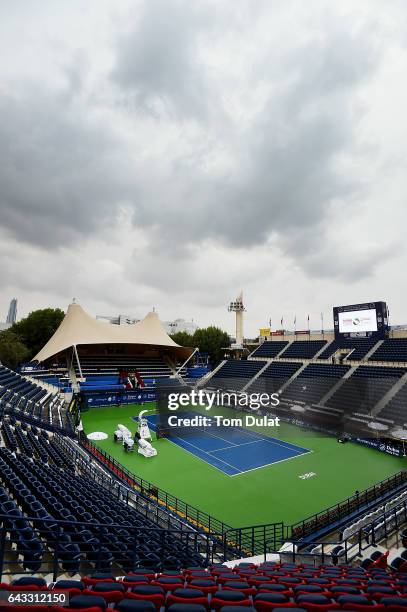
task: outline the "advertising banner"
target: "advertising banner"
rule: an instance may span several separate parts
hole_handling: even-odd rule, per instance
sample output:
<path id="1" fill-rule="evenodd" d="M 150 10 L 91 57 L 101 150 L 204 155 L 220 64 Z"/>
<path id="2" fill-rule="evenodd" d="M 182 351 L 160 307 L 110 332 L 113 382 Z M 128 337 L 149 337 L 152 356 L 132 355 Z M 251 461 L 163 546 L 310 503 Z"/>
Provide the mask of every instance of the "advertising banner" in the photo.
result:
<path id="1" fill-rule="evenodd" d="M 356 438 L 357 442 L 364 445 L 375 448 L 381 451 L 394 456 L 401 457 L 402 455 L 402 450 L 396 445 L 392 443 L 381 440 L 370 439 L 362 438 Z"/>
<path id="2" fill-rule="evenodd" d="M 90 392 L 83 395 L 84 401 L 88 407 L 97 407 L 114 405 L 133 404 L 139 404 L 156 400 L 156 392 L 149 390 L 131 390 L 123 392 L 101 393 L 96 392 L 94 393 Z"/>

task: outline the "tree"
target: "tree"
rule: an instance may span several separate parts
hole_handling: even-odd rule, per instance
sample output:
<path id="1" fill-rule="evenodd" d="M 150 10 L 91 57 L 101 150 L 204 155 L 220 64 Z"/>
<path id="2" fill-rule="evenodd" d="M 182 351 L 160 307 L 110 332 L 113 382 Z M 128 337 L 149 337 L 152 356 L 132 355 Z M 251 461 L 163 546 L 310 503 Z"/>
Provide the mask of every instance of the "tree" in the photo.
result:
<path id="1" fill-rule="evenodd" d="M 29 358 L 29 351 L 25 345 L 21 341 L 17 334 L 16 334 L 9 329 L 0 333 L 0 360 L 2 364 L 12 369 L 14 369 L 22 362 Z"/>
<path id="2" fill-rule="evenodd" d="M 181 346 L 186 347 L 190 347 L 194 346 L 193 343 L 193 336 L 187 332 L 185 331 L 180 331 L 175 333 L 170 336 L 175 342 Z"/>
<path id="3" fill-rule="evenodd" d="M 209 327 L 196 330 L 192 338 L 192 346 L 199 347 L 200 352 L 209 354 L 210 363 L 214 366 L 224 357 L 225 348 L 230 347 L 230 339 L 227 333 L 223 331 L 219 328 L 214 326 L 209 326 Z"/>
<path id="4" fill-rule="evenodd" d="M 49 340 L 61 323 L 64 317 L 64 312 L 60 309 L 46 308 L 31 312 L 28 316 L 12 326 L 9 330 L 17 335 L 22 343 L 26 346 L 29 352 L 29 359 L 33 358 Z"/>

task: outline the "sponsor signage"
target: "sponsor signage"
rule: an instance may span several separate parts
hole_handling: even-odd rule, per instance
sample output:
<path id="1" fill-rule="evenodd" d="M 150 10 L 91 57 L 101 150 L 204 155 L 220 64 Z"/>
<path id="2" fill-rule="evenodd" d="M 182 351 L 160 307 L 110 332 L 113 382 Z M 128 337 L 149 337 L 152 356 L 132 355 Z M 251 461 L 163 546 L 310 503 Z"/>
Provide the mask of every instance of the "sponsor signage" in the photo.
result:
<path id="1" fill-rule="evenodd" d="M 83 394 L 83 398 L 86 404 L 90 407 L 97 407 L 113 405 L 132 404 L 139 404 L 156 400 L 156 391 L 136 390 L 131 391 L 106 393 L 92 393 L 92 392 Z"/>
<path id="2" fill-rule="evenodd" d="M 370 439 L 362 438 L 356 438 L 356 441 L 361 444 L 371 447 L 386 453 L 394 456 L 401 457 L 402 453 L 401 449 L 388 442 L 381 440 Z"/>
<path id="3" fill-rule="evenodd" d="M 372 302 L 367 303 L 333 307 L 333 315 L 335 334 L 335 338 L 375 337 L 378 338 L 384 338 L 388 331 L 388 310 L 386 302 Z"/>

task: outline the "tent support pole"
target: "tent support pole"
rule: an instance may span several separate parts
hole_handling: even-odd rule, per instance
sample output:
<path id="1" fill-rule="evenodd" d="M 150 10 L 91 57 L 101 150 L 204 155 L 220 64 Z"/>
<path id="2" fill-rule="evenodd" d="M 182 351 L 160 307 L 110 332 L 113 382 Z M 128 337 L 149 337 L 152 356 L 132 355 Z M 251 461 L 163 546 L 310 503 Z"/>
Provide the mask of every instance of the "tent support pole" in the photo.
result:
<path id="1" fill-rule="evenodd" d="M 74 350 L 78 366 L 79 370 L 80 377 L 82 380 L 83 376 L 81 366 L 77 350 L 76 345 L 73 345 Z"/>
<path id="2" fill-rule="evenodd" d="M 180 374 L 179 373 L 182 369 L 186 365 L 199 349 L 198 350 L 198 346 L 194 351 L 188 358 L 178 369 L 176 372 L 176 375 Z"/>

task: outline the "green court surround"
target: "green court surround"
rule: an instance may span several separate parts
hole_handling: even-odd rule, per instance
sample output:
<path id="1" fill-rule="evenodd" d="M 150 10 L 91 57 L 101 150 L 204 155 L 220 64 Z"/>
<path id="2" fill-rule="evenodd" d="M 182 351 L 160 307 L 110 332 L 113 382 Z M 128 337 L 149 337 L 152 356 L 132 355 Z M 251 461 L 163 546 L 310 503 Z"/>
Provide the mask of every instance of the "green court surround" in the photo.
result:
<path id="1" fill-rule="evenodd" d="M 85 432 L 102 431 L 108 434 L 108 439 L 96 443 L 131 471 L 183 500 L 234 527 L 238 527 L 283 521 L 286 525 L 294 523 L 350 496 L 357 490 L 361 491 L 407 467 L 407 459 L 394 457 L 354 443 L 339 444 L 336 439 L 284 423 L 278 428 L 253 428 L 257 431 L 311 449 L 311 453 L 232 477 L 223 473 L 166 439 L 154 440 L 153 444 L 159 453 L 156 457 L 148 459 L 136 453 L 126 453 L 121 445 L 113 442 L 113 433 L 118 423 L 125 425 L 133 432 L 137 428 L 132 418 L 142 409 L 154 409 L 154 404 L 141 406 L 95 408 L 83 413 L 82 418 Z M 236 411 L 222 408 L 222 414 L 236 416 Z M 312 473 L 317 475 L 301 479 L 300 476 Z"/>

